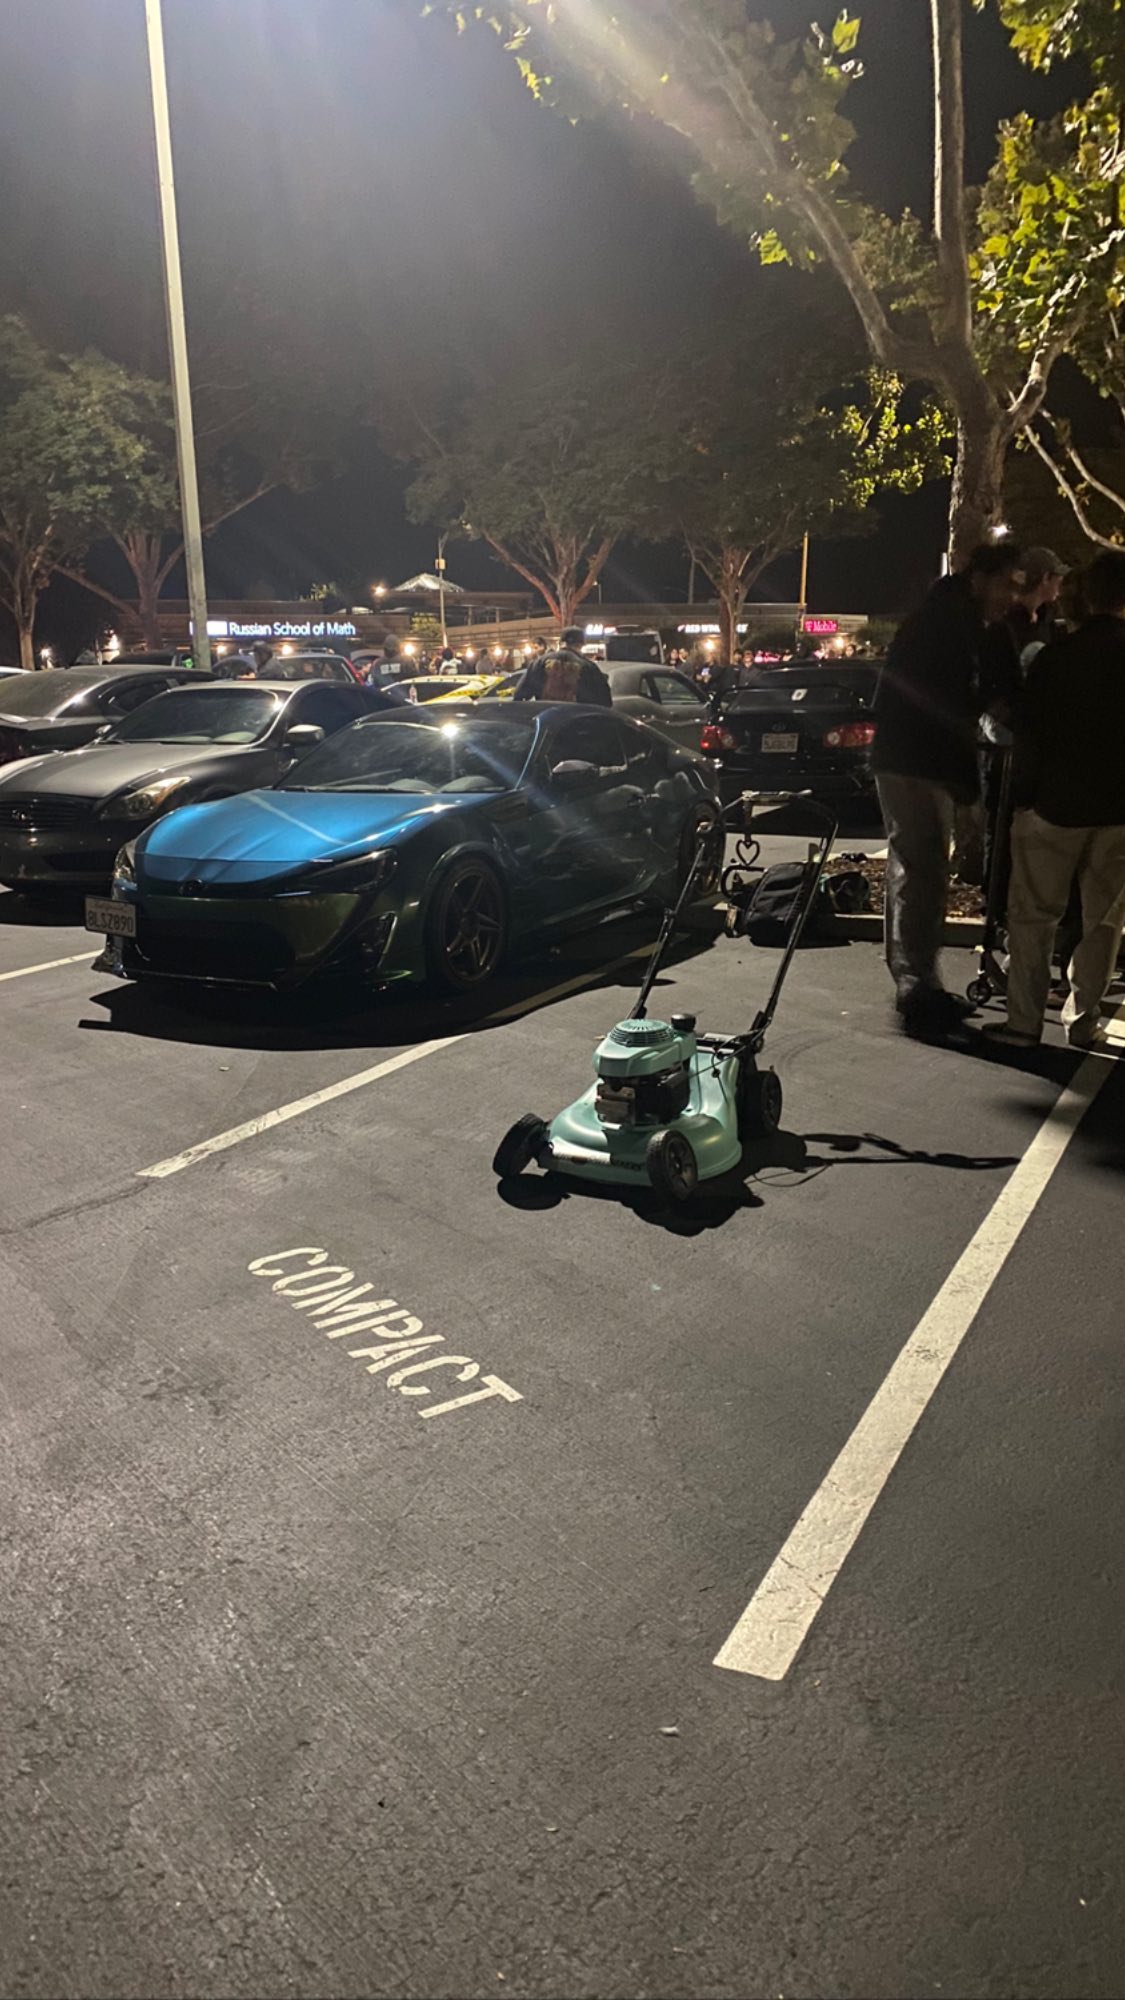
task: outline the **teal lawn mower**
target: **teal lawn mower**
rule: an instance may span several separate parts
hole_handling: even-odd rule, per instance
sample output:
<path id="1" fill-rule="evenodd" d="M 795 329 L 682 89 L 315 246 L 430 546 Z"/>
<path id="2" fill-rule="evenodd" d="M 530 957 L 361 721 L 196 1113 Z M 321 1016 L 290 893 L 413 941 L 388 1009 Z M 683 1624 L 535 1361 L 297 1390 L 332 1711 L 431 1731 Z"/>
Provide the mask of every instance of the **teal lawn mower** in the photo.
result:
<path id="1" fill-rule="evenodd" d="M 816 900 L 837 830 L 837 821 L 814 801 L 796 794 L 745 794 L 729 812 L 742 814 L 735 861 L 723 871 L 722 884 L 728 907 L 727 930 L 730 936 L 750 936 L 750 912 L 762 876 L 753 829 L 754 812 L 797 800 L 825 822 L 822 839 L 810 852 L 793 901 L 780 962 L 769 997 L 746 1031 L 726 1037 L 698 1033 L 695 1014 L 673 1012 L 666 1022 L 649 1018 L 648 1002 L 713 848 L 715 826 L 705 827 L 678 900 L 667 912 L 632 1017 L 617 1024 L 595 1050 L 593 1085 L 549 1123 L 532 1113 L 521 1117 L 500 1142 L 493 1169 L 502 1180 L 519 1175 L 532 1164 L 589 1182 L 653 1191 L 669 1205 L 687 1202 L 700 1184 L 739 1166 L 745 1142 L 777 1132 L 782 1116 L 782 1085 L 776 1073 L 760 1061 L 792 962 Z"/>

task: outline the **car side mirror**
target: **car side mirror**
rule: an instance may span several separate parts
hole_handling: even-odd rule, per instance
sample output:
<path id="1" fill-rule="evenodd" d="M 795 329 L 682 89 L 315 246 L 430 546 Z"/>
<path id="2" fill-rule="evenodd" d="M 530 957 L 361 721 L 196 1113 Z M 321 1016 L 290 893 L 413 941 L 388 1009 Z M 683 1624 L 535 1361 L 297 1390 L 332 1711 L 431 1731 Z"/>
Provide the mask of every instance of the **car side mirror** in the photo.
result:
<path id="1" fill-rule="evenodd" d="M 582 760 L 566 760 L 556 766 L 552 774 L 552 782 L 555 790 L 566 795 L 574 795 L 590 791 L 596 786 L 599 774 L 596 766 Z"/>
<path id="2" fill-rule="evenodd" d="M 303 755 L 325 739 L 325 731 L 321 726 L 305 723 L 296 723 L 286 729 L 282 740 L 283 748 L 295 758 Z"/>

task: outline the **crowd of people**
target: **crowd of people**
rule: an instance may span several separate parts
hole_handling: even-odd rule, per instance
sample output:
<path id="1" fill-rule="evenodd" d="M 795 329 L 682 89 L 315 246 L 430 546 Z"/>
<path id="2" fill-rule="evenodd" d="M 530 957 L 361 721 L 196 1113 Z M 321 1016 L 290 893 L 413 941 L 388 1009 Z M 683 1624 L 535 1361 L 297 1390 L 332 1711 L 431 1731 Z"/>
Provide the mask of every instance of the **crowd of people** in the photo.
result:
<path id="1" fill-rule="evenodd" d="M 981 875 L 960 857 L 992 849 L 992 893 L 1006 897 L 1007 1021 L 984 1031 L 998 1042 L 1028 1049 L 1040 1043 L 1051 998 L 1059 999 L 1068 1043 L 1082 1050 L 1104 1043 L 1103 1012 L 1125 929 L 1125 551 L 1105 551 L 1078 577 L 1067 578 L 1066 566 L 1050 551 L 999 537 L 978 547 L 961 570 L 935 584 L 923 606 L 900 627 L 881 675 L 873 763 L 887 833 L 886 948 L 899 1013 L 908 1034 L 940 1040 L 960 1029 L 970 1008 L 941 984 L 939 959 L 951 871 Z M 995 774 L 1010 758 L 1010 786 L 998 785 Z M 1069 585 L 1069 618 L 1060 616 L 1064 585 Z M 1013 807 L 1009 825 L 998 817 L 1008 797 Z M 1052 965 L 1058 956 L 1062 977 L 1052 988 Z"/>

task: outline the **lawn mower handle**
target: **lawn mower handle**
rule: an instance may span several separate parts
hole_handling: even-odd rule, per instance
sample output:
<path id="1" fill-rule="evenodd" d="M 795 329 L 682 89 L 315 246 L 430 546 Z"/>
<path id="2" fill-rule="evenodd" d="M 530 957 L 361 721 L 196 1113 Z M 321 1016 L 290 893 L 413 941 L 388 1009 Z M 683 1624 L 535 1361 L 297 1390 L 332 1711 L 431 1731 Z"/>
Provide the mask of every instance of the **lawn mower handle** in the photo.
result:
<path id="1" fill-rule="evenodd" d="M 755 804 L 772 808 L 784 803 L 800 803 L 822 822 L 823 830 L 818 852 L 807 861 L 798 907 L 769 998 L 755 1020 L 747 1041 L 755 1053 L 759 1051 L 774 1017 L 791 964 L 802 938 L 839 829 L 839 818 L 825 805 L 808 793 L 782 793 L 760 794 L 744 793 L 737 803 L 742 809 L 747 823 L 751 820 Z"/>

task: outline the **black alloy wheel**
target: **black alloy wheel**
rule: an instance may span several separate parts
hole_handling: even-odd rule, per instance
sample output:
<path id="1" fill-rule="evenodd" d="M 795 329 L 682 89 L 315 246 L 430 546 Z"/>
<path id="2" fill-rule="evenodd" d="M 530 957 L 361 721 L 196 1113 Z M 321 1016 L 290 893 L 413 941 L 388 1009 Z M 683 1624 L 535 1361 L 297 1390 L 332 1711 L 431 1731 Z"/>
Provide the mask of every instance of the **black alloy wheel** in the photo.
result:
<path id="1" fill-rule="evenodd" d="M 493 1170 L 499 1179 L 515 1178 L 522 1174 L 536 1158 L 548 1138 L 549 1129 L 545 1121 L 534 1114 L 524 1114 L 509 1130 L 500 1143 L 493 1160 Z"/>
<path id="2" fill-rule="evenodd" d="M 699 1181 L 698 1163 L 691 1145 L 682 1134 L 671 1128 L 655 1133 L 646 1149 L 646 1166 L 653 1189 L 668 1205 L 679 1205 L 688 1201 L 695 1192 Z"/>
<path id="3" fill-rule="evenodd" d="M 453 992 L 470 992 L 482 986 L 495 974 L 505 954 L 508 935 L 508 912 L 504 888 L 488 862 L 469 857 L 454 865 L 442 879 L 435 894 L 428 921 L 428 958 L 431 974 Z"/>

